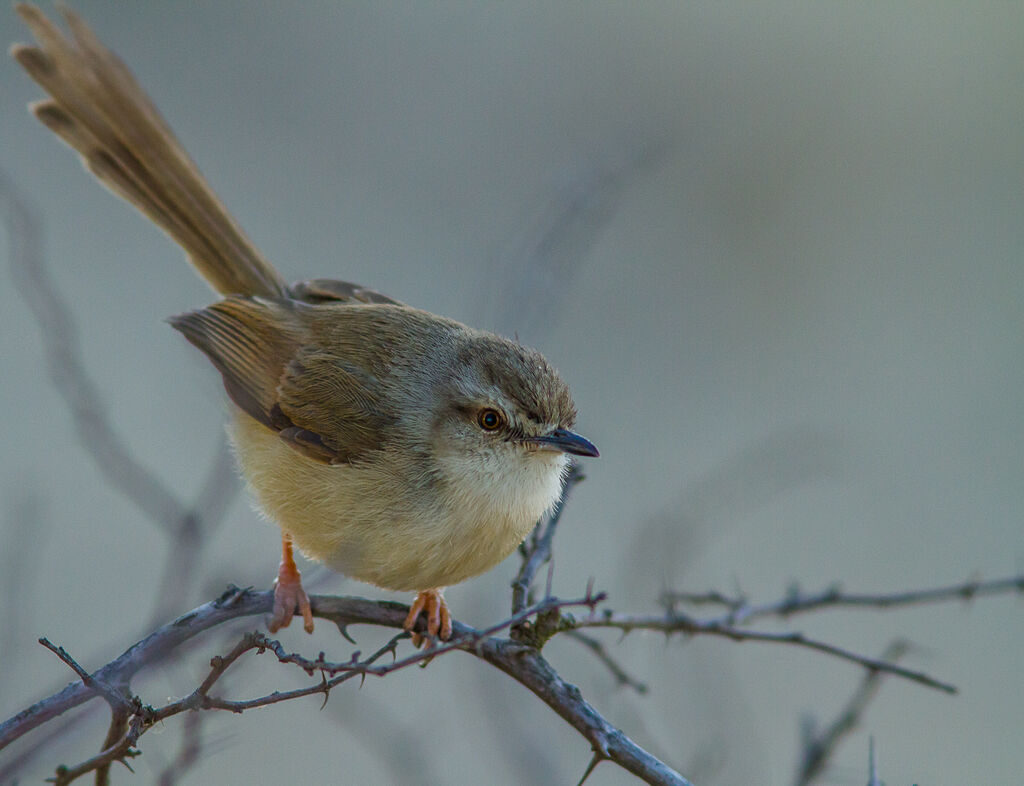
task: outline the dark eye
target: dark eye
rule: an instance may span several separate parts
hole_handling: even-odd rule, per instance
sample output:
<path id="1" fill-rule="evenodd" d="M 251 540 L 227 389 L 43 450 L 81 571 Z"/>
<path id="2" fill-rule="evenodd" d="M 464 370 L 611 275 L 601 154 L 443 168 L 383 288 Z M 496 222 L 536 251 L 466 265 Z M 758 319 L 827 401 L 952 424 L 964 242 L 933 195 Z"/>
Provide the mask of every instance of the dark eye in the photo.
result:
<path id="1" fill-rule="evenodd" d="M 481 428 L 487 431 L 493 431 L 497 429 L 502 425 L 503 419 L 499 412 L 493 409 L 488 408 L 480 411 L 478 415 L 478 422 Z"/>

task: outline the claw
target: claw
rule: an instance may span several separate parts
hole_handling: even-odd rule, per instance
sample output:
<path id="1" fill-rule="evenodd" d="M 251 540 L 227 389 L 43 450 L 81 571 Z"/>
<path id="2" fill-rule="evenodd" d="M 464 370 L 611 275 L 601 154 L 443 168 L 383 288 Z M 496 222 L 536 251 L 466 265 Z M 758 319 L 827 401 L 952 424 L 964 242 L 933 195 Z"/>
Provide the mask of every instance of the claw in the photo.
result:
<path id="1" fill-rule="evenodd" d="M 404 629 L 411 632 L 414 646 L 419 647 L 427 640 L 427 636 L 447 641 L 452 636 L 452 622 L 450 612 L 443 597 L 441 589 L 429 589 L 418 593 L 403 624 Z M 427 620 L 427 635 L 419 633 L 413 631 L 420 613 L 426 610 Z"/>
<path id="2" fill-rule="evenodd" d="M 312 633 L 315 628 L 309 599 L 301 584 L 301 575 L 293 560 L 291 538 L 285 534 L 282 539 L 282 557 L 277 578 L 275 582 L 273 615 L 268 626 L 270 633 L 276 633 L 280 628 L 288 627 L 296 611 L 302 614 L 304 622 L 304 628 L 307 633 Z"/>

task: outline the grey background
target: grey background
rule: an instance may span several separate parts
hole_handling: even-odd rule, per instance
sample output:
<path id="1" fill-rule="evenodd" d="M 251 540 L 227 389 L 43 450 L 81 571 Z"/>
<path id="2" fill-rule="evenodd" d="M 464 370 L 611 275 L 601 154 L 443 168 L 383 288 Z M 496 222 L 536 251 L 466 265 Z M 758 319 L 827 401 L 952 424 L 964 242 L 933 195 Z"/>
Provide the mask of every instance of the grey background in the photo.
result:
<path id="1" fill-rule="evenodd" d="M 76 1 L 75 6 L 132 67 L 226 203 L 288 279 L 327 275 L 365 283 L 422 308 L 518 335 L 543 350 L 573 385 L 584 433 L 603 449 L 569 507 L 556 545 L 555 592 L 579 595 L 591 576 L 620 611 L 651 611 L 661 589 L 744 591 L 762 601 L 780 596 L 792 580 L 811 590 L 838 580 L 851 590 L 884 591 L 1008 574 L 1022 569 L 1023 368 L 1021 351 L 1024 26 L 1015 4 L 636 4 L 110 3 Z M 94 668 L 118 654 L 145 629 L 168 540 L 107 485 L 74 436 L 69 416 L 47 379 L 37 327 L 7 279 L 0 289 L 1 536 L 6 572 L 0 715 L 6 717 L 71 677 L 35 640 L 45 634 Z M 0 69 L 0 165 L 44 214 L 47 258 L 80 326 L 82 348 L 124 440 L 184 498 L 192 499 L 223 439 L 223 396 L 214 370 L 161 319 L 212 299 L 172 244 L 98 186 L 22 109 L 41 92 L 9 62 Z M 586 743 L 537 700 L 485 666 L 458 655 L 335 693 L 322 713 L 317 698 L 206 722 L 207 751 L 185 782 L 575 783 L 590 758 Z M 786 648 L 633 634 L 613 651 L 655 690 L 645 698 L 615 687 L 609 674 L 574 642 L 554 642 L 550 658 L 614 723 L 701 784 L 791 783 L 802 712 L 830 719 L 863 675 L 843 662 Z M 907 662 L 960 686 L 957 698 L 891 679 L 832 765 L 828 783 L 864 783 L 868 734 L 874 735 L 888 783 L 1019 783 L 1024 772 L 1020 599 L 1000 598 L 887 613 L 833 613 L 794 621 L 795 627 L 871 655 L 900 635 L 917 643 Z M 184 611 L 234 583 L 268 588 L 277 562 L 276 533 L 240 497 L 206 549 Z M 474 625 L 506 616 L 512 561 L 448 593 L 455 615 Z M 195 655 L 136 686 L 155 703 L 190 691 L 229 636 L 209 636 Z M 97 715 L 85 736 L 66 740 L 32 764 L 22 781 L 33 782 L 95 751 L 103 726 Z M 301 684 L 298 676 L 270 664 L 242 666 L 225 684 L 237 697 Z M 143 739 L 140 780 L 150 782 L 178 749 L 181 718 Z M 350 650 L 323 624 L 312 641 L 292 626 L 285 646 L 346 657 Z M 304 566 L 318 590 L 393 597 Z M 0 10 L 3 41 L 28 39 L 10 10 Z M 627 774 L 605 763 L 589 783 L 631 783 Z M 368 652 L 375 632 L 355 631 Z"/>

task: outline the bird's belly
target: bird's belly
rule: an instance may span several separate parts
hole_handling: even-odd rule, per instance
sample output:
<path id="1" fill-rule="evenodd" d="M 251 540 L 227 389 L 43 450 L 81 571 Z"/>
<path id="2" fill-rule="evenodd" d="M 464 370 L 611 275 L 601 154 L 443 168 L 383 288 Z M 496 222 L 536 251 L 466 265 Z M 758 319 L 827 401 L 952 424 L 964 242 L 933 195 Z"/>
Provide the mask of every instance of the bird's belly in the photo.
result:
<path id="1" fill-rule="evenodd" d="M 481 494 L 471 499 L 451 499 L 435 492 L 409 493 L 399 477 L 388 483 L 388 470 L 377 464 L 369 467 L 357 465 L 328 466 L 300 455 L 267 428 L 239 412 L 231 429 L 241 467 L 264 514 L 287 532 L 304 555 L 350 577 L 392 590 L 413 591 L 456 584 L 493 568 L 516 548 L 557 494 L 560 473 L 556 470 L 554 483 L 542 484 L 530 498 L 513 505 L 499 495 Z"/>

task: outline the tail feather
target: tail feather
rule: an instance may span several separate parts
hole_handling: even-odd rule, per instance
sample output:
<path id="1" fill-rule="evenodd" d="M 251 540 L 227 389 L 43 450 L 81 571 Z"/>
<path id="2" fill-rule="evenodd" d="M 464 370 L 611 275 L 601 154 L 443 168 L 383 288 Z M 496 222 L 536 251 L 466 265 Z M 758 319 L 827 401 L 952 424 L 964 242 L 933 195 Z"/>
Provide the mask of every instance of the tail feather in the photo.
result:
<path id="1" fill-rule="evenodd" d="M 72 35 L 70 40 L 35 7 L 19 3 L 16 10 L 34 34 L 39 47 L 17 45 L 11 54 L 52 97 L 31 107 L 37 118 L 80 154 L 88 169 L 106 186 L 138 208 L 184 248 L 200 275 L 219 293 L 277 297 L 287 292 L 285 282 L 253 245 L 211 189 L 160 114 L 123 62 L 103 46 L 81 19 L 68 9 L 61 9 Z"/>

